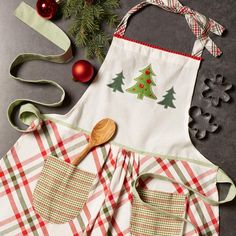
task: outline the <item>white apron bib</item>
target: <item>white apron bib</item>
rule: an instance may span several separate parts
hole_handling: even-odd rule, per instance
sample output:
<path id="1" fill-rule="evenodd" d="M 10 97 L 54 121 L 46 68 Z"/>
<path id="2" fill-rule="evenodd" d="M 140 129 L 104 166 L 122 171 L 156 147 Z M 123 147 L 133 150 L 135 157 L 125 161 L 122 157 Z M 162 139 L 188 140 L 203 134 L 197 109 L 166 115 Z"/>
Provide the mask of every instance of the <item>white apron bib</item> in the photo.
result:
<path id="1" fill-rule="evenodd" d="M 236 189 L 233 183 L 224 172 L 205 158 L 192 144 L 188 132 L 188 114 L 203 48 L 206 47 L 214 56 L 218 56 L 221 52 L 207 35 L 211 31 L 220 35 L 224 28 L 217 23 L 182 5 L 177 1 L 156 1 L 143 1 L 129 11 L 118 27 L 107 55 L 96 77 L 83 96 L 71 111 L 65 115 L 43 115 L 31 104 L 23 105 L 20 112 L 20 119 L 30 126 L 6 155 L 1 159 L 0 212 L 0 235 L 94 235 L 127 235 L 144 236 L 155 235 L 162 236 L 219 235 L 219 204 L 230 201 L 235 197 Z M 130 15 L 148 4 L 154 4 L 166 10 L 185 15 L 188 23 L 198 37 L 194 45 L 192 55 L 172 51 L 126 38 L 123 36 Z M 65 53 L 56 57 L 28 54 L 28 57 L 17 57 L 11 68 L 25 60 L 42 59 L 62 63 L 71 57 L 70 44 L 62 33 L 60 39 L 54 25 L 39 18 L 31 8 L 24 3 L 16 10 L 16 16 L 63 49 Z M 77 168 L 70 165 L 70 161 L 82 150 L 88 141 L 88 135 L 97 121 L 106 117 L 114 119 L 118 126 L 118 131 L 113 141 L 92 151 Z M 230 190 L 224 201 L 218 201 L 217 183 L 230 183 Z M 19 100 L 10 105 L 9 116 L 16 105 L 22 104 L 24 100 Z M 46 105 L 56 106 L 64 99 L 64 93 L 60 102 Z M 48 27 L 52 27 L 49 33 Z M 63 90 L 59 85 L 55 85 Z"/>

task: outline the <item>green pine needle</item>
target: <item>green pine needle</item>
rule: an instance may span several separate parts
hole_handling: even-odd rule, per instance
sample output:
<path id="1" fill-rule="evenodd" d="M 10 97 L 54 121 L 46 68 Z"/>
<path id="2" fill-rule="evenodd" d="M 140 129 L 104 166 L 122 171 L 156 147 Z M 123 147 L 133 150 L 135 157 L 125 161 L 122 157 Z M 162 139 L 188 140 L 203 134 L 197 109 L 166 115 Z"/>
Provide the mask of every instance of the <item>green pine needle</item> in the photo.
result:
<path id="1" fill-rule="evenodd" d="M 71 18 L 72 22 L 69 28 L 69 34 L 74 37 L 76 45 L 79 47 L 84 47 L 86 50 L 86 54 L 87 58 L 91 59 L 96 57 L 99 61 L 103 61 L 105 57 L 106 50 L 110 42 L 110 38 L 104 30 L 107 26 L 111 28 L 116 27 L 118 23 L 118 17 L 115 11 L 120 5 L 119 0 L 93 0 L 92 4 L 88 4 L 85 0 L 65 0 L 61 2 L 62 13 L 65 18 Z"/>

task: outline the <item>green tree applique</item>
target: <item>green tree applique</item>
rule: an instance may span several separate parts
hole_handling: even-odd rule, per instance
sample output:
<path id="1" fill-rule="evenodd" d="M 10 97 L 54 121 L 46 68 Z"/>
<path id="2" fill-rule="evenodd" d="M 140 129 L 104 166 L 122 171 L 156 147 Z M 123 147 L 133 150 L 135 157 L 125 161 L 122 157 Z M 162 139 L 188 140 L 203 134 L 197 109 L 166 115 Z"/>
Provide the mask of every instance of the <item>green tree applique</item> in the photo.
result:
<path id="1" fill-rule="evenodd" d="M 115 92 L 118 90 L 120 92 L 124 93 L 123 88 L 122 90 L 122 85 L 124 85 L 123 79 L 125 79 L 123 75 L 123 72 L 122 72 L 118 74 L 117 75 L 114 79 L 113 77 L 113 82 L 109 84 L 106 85 L 114 90 L 112 91 Z"/>
<path id="2" fill-rule="evenodd" d="M 165 109 L 169 107 L 176 108 L 174 104 L 173 105 L 173 100 L 175 100 L 174 94 L 175 94 L 174 88 L 173 87 L 165 92 L 167 92 L 167 94 L 163 96 L 165 98 L 161 101 L 157 103 L 163 105 Z"/>
<path id="3" fill-rule="evenodd" d="M 152 76 L 156 76 L 155 75 L 151 67 L 151 64 L 145 68 L 139 71 L 142 73 L 139 77 L 133 79 L 137 81 L 137 82 L 135 85 L 127 89 L 126 91 L 130 93 L 137 94 L 138 94 L 137 98 L 141 99 L 145 96 L 149 98 L 154 99 L 156 100 L 157 98 L 153 92 L 151 86 L 156 86 L 155 82 L 153 81 Z"/>

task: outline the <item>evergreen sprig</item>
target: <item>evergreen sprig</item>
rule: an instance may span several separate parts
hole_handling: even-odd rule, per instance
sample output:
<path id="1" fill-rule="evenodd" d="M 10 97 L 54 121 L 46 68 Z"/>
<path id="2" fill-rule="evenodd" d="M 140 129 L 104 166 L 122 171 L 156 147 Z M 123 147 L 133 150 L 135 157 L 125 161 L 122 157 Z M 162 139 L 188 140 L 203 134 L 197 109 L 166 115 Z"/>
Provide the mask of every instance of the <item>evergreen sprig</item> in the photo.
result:
<path id="1" fill-rule="evenodd" d="M 111 28 L 116 26 L 118 22 L 118 17 L 115 11 L 120 5 L 119 0 L 65 0 L 61 2 L 62 13 L 65 18 L 71 18 L 72 22 L 69 28 L 69 34 L 75 38 L 75 42 L 78 47 L 82 47 L 86 49 L 86 56 L 90 59 L 96 57 L 100 61 L 104 60 L 107 48 L 111 39 L 104 29 L 108 26 Z"/>

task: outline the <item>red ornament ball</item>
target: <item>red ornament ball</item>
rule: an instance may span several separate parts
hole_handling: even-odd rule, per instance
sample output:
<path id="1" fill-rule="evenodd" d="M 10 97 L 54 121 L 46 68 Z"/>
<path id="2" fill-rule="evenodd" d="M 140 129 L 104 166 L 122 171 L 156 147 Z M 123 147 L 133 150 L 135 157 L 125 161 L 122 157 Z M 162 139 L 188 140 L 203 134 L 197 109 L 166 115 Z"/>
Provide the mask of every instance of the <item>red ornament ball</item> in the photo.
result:
<path id="1" fill-rule="evenodd" d="M 142 88 L 145 86 L 143 84 L 139 84 L 139 87 Z"/>
<path id="2" fill-rule="evenodd" d="M 55 0 L 38 0 L 36 6 L 37 13 L 42 17 L 46 19 L 52 19 L 57 14 L 58 6 L 58 5 Z"/>
<path id="3" fill-rule="evenodd" d="M 152 80 L 148 79 L 145 81 L 149 84 L 152 82 L 150 81 Z"/>
<path id="4" fill-rule="evenodd" d="M 144 72 L 148 75 L 151 73 L 149 72 L 151 71 L 147 70 Z"/>
<path id="5" fill-rule="evenodd" d="M 72 67 L 72 74 L 75 81 L 83 82 L 83 83 L 87 82 L 92 79 L 92 78 L 94 74 L 94 68 L 91 64 L 91 63 L 85 60 L 78 60 Z"/>

